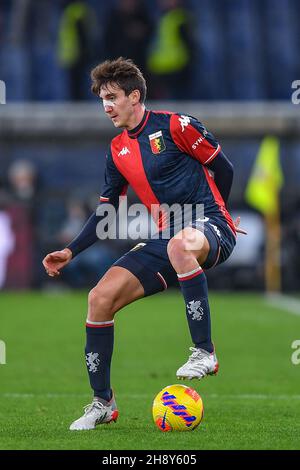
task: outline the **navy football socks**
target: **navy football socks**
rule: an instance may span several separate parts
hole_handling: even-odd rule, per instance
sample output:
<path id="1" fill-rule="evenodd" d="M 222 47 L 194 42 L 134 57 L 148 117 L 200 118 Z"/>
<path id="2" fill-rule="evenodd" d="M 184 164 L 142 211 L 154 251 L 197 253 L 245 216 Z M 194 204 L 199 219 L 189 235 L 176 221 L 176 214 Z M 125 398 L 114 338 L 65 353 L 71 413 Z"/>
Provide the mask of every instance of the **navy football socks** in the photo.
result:
<path id="1" fill-rule="evenodd" d="M 112 394 L 110 386 L 110 369 L 113 350 L 114 334 L 114 322 L 91 322 L 87 320 L 86 327 L 86 337 L 87 339 L 85 351 L 85 358 L 91 386 L 94 391 L 94 397 L 101 398 L 107 401 L 111 400 Z"/>
<path id="2" fill-rule="evenodd" d="M 215 350 L 211 340 L 211 331 L 210 310 L 208 300 L 208 290 L 206 277 L 200 266 L 189 273 L 177 274 L 182 293 L 184 297 L 186 305 L 186 313 L 192 340 L 196 348 L 201 348 L 211 353 Z"/>

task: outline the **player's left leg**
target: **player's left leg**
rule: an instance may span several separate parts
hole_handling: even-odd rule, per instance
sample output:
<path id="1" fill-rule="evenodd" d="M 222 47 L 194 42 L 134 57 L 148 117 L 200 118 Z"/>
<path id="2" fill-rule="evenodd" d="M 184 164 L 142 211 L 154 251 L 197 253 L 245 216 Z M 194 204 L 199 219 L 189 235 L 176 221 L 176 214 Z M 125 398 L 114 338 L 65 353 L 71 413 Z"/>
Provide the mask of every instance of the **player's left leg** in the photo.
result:
<path id="1" fill-rule="evenodd" d="M 214 351 L 214 347 L 211 338 L 211 325 L 207 283 L 206 277 L 202 267 L 207 263 L 212 266 L 218 259 L 219 249 L 218 241 L 213 233 L 209 231 L 204 233 L 192 227 L 187 227 L 180 232 L 168 242 L 168 255 L 171 263 L 177 274 L 182 293 L 184 297 L 186 305 L 186 313 L 193 344 L 192 353 L 187 363 L 177 371 L 178 378 L 201 378 L 209 374 L 217 374 L 218 364 Z"/>

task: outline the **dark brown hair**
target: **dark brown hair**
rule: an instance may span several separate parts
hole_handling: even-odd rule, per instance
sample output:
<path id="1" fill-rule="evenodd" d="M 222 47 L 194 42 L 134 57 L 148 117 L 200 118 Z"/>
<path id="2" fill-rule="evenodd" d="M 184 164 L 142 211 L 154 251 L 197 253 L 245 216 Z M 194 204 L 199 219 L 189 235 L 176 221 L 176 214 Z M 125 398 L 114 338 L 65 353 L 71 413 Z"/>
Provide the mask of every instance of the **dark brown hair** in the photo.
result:
<path id="1" fill-rule="evenodd" d="M 92 85 L 91 90 L 95 95 L 99 96 L 102 87 L 110 83 L 116 83 L 124 92 L 127 97 L 133 90 L 140 90 L 140 102 L 144 103 L 146 96 L 146 82 L 141 72 L 131 59 L 127 59 L 120 57 L 114 60 L 108 60 L 96 66 L 91 72 Z"/>

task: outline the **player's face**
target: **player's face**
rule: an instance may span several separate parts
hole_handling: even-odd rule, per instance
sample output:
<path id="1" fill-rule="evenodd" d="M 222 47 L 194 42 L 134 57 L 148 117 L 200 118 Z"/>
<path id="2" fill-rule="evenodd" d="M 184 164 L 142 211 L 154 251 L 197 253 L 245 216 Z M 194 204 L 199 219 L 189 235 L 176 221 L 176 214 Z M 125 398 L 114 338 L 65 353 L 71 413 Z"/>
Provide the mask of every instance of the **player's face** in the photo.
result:
<path id="1" fill-rule="evenodd" d="M 120 89 L 117 85 L 109 84 L 102 88 L 99 96 L 103 103 L 103 106 L 106 114 L 112 121 L 115 127 L 120 128 L 125 128 L 129 127 L 133 111 L 133 105 L 134 105 L 131 94 L 128 96 L 126 96 L 124 90 Z"/>

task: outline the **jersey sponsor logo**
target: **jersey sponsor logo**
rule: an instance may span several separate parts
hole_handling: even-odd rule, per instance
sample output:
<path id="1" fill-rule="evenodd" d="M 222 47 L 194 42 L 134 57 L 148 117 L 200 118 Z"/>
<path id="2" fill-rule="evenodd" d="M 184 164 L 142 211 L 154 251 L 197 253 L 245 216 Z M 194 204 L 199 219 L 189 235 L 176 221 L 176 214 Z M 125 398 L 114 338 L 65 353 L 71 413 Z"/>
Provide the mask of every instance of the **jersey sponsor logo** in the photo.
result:
<path id="1" fill-rule="evenodd" d="M 121 156 L 125 156 L 125 155 L 130 153 L 129 149 L 127 147 L 123 147 L 122 149 L 118 154 L 118 156 L 123 155 Z"/>
<path id="2" fill-rule="evenodd" d="M 209 218 L 208 217 L 204 217 L 202 218 L 198 218 L 197 217 L 196 222 L 202 222 L 203 223 L 209 221 Z"/>
<path id="3" fill-rule="evenodd" d="M 187 304 L 187 308 L 188 314 L 192 316 L 192 320 L 196 320 L 198 321 L 202 320 L 202 318 L 204 314 L 203 308 L 201 306 L 201 301 L 197 300 L 198 301 L 192 300 Z"/>
<path id="4" fill-rule="evenodd" d="M 192 145 L 192 149 L 196 150 L 198 146 L 202 143 L 205 138 L 201 136 L 201 137 L 198 138 Z"/>
<path id="5" fill-rule="evenodd" d="M 154 154 L 158 154 L 162 152 L 166 149 L 166 146 L 163 138 L 162 131 L 161 131 L 156 132 L 156 133 L 149 135 L 149 139 L 152 153 Z"/>
<path id="6" fill-rule="evenodd" d="M 206 129 L 205 128 L 202 132 L 202 134 L 192 145 L 192 149 L 196 150 L 198 147 L 206 138 L 207 133 L 208 133 Z"/>
<path id="7" fill-rule="evenodd" d="M 190 121 L 190 118 L 188 116 L 182 115 L 181 115 L 179 119 L 179 121 L 181 125 L 182 132 L 184 132 L 185 128 L 189 125 Z"/>

